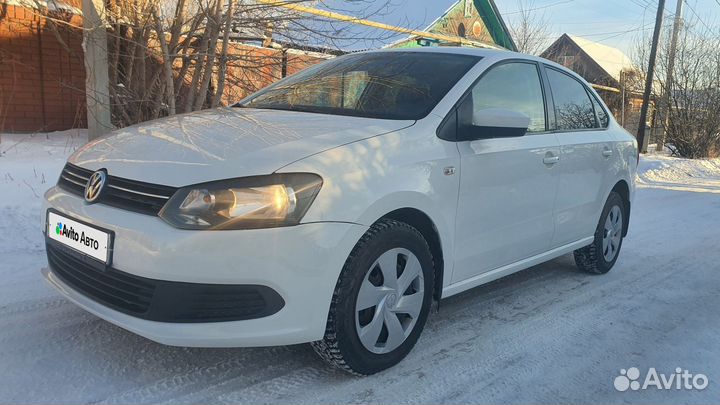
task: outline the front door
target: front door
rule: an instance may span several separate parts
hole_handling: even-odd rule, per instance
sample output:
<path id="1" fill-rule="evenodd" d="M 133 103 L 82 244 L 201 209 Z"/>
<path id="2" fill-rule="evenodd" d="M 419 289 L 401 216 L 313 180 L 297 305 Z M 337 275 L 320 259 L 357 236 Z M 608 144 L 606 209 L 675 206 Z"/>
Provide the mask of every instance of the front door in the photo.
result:
<path id="1" fill-rule="evenodd" d="M 555 165 L 559 160 L 560 148 L 555 134 L 548 131 L 544 92 L 539 73 L 539 66 L 533 62 L 506 62 L 490 68 L 475 85 L 458 109 L 458 122 L 466 122 L 473 111 L 491 108 L 514 109 L 532 118 L 527 134 L 521 137 L 485 139 L 458 143 L 461 158 L 460 189 L 457 211 L 455 246 L 455 269 L 452 282 L 461 281 L 548 250 L 554 233 L 554 220 L 553 213 L 558 181 Z"/>

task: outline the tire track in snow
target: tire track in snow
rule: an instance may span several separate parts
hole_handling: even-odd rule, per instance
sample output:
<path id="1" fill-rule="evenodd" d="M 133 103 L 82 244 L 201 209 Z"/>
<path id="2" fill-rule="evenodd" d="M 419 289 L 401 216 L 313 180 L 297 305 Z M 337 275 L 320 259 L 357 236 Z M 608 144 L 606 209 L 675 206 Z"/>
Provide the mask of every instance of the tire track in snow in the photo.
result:
<path id="1" fill-rule="evenodd" d="M 205 386 L 201 389 L 182 396 L 176 397 L 163 403 L 173 404 L 184 403 L 216 403 L 220 398 L 228 393 L 236 393 L 247 389 L 256 390 L 255 386 L 276 378 L 286 375 L 289 371 L 296 370 L 311 364 L 315 364 L 317 369 L 326 368 L 322 362 L 317 358 L 308 345 L 294 345 L 287 348 L 292 350 L 282 355 L 273 355 L 267 364 L 262 362 L 258 368 L 256 362 L 252 368 L 244 367 L 251 373 L 238 372 L 237 370 L 224 378 L 218 378 L 211 384 Z"/>
<path id="2" fill-rule="evenodd" d="M 225 404 L 248 403 L 277 403 L 284 402 L 296 395 L 300 388 L 308 389 L 308 385 L 319 380 L 323 380 L 327 377 L 336 376 L 344 372 L 328 367 L 324 367 L 320 367 L 316 366 L 312 367 L 302 367 L 296 370 L 292 370 L 285 374 L 253 385 L 248 388 L 232 392 L 222 395 L 217 398 L 217 402 Z M 342 378 L 347 377 L 342 374 Z"/>
<path id="3" fill-rule="evenodd" d="M 112 395 L 99 402 L 115 404 L 153 402 L 151 403 L 170 402 L 175 398 L 191 394 L 208 389 L 208 382 L 212 386 L 221 384 L 229 379 L 234 378 L 236 374 L 242 374 L 249 369 L 248 365 L 252 365 L 255 372 L 273 367 L 272 360 L 292 353 L 291 349 L 286 346 L 249 349 L 207 349 L 211 350 L 220 350 L 233 357 L 208 366 L 192 368 L 178 374 L 156 380 L 139 388 Z M 254 379 L 254 374 L 238 377 L 244 379 Z M 205 349 L 195 349 L 200 356 Z"/>
<path id="4" fill-rule="evenodd" d="M 68 300 L 61 297 L 55 298 L 47 298 L 13 302 L 8 304 L 0 305 L 0 322 L 2 318 L 20 314 L 21 316 L 26 316 L 36 311 L 44 311 L 61 307 L 66 306 L 70 304 Z"/>

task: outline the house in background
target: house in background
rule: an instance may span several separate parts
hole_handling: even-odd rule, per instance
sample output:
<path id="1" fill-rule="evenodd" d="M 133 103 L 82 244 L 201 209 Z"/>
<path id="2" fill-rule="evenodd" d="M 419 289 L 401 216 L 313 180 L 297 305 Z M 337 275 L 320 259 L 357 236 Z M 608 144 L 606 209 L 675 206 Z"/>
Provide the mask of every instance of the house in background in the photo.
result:
<path id="1" fill-rule="evenodd" d="M 560 64 L 574 71 L 594 86 L 596 90 L 611 110 L 616 119 L 631 133 L 635 133 L 638 127 L 639 114 L 642 103 L 643 83 L 643 75 L 627 55 L 618 49 L 579 37 L 563 34 L 544 51 L 540 56 Z"/>
<path id="2" fill-rule="evenodd" d="M 428 26 L 424 31 L 439 34 L 461 37 L 470 40 L 515 51 L 517 50 L 509 31 L 502 18 L 493 0 L 458 0 L 439 17 Z M 391 47 L 410 47 L 434 45 L 456 46 L 456 43 L 440 43 L 415 36 L 411 36 L 388 46 Z"/>

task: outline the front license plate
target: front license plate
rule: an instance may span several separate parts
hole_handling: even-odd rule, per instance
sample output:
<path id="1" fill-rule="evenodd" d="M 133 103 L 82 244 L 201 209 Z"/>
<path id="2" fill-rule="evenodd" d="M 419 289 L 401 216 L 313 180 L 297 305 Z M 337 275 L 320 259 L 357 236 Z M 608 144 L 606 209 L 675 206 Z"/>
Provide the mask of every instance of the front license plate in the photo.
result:
<path id="1" fill-rule="evenodd" d="M 109 264 L 110 258 L 111 233 L 101 230 L 97 228 L 59 214 L 53 211 L 48 211 L 47 218 L 47 236 L 51 239 L 58 242 L 79 252 L 92 257 L 106 264 Z"/>

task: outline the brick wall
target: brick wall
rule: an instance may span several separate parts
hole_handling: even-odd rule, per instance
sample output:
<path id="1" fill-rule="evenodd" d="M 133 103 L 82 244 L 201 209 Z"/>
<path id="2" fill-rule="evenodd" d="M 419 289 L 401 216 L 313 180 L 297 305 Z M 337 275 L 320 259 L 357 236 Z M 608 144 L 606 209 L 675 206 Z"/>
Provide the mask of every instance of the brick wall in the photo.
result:
<path id="1" fill-rule="evenodd" d="M 328 59 L 326 55 L 310 52 L 306 52 L 290 49 L 284 52 L 278 49 L 257 47 L 240 43 L 230 43 L 228 48 L 229 60 L 226 76 L 226 82 L 223 93 L 222 102 L 226 104 L 236 102 L 278 80 L 285 76 L 289 76 L 305 68 Z M 216 76 L 213 81 L 218 81 Z"/>
<path id="2" fill-rule="evenodd" d="M 52 131 L 85 126 L 84 70 L 81 45 L 82 35 L 79 29 L 73 29 L 64 24 L 56 24 L 52 26 L 32 9 L 0 2 L 0 131 L 15 132 Z M 52 17 L 76 26 L 81 26 L 81 18 L 65 12 L 55 12 Z"/>
<path id="3" fill-rule="evenodd" d="M 0 132 L 22 132 L 53 131 L 86 126 L 85 93 L 85 75 L 82 46 L 81 17 L 68 12 L 54 12 L 51 17 L 69 24 L 52 24 L 32 9 L 6 3 L 0 0 Z M 230 57 L 222 102 L 226 104 L 237 101 L 279 79 L 326 59 L 323 55 L 290 50 L 285 52 L 270 48 L 264 48 L 231 42 L 228 52 Z M 79 7 L 79 0 L 65 0 L 65 4 Z"/>
<path id="4" fill-rule="evenodd" d="M 228 47 L 228 55 L 229 61 L 227 66 L 226 81 L 223 92 L 222 103 L 227 104 L 236 102 L 258 90 L 276 81 L 282 77 L 281 65 L 282 61 L 282 51 L 276 49 L 264 48 L 237 43 L 230 43 Z M 217 74 L 212 80 L 217 83 Z M 221 46 L 218 45 L 218 52 Z"/>

